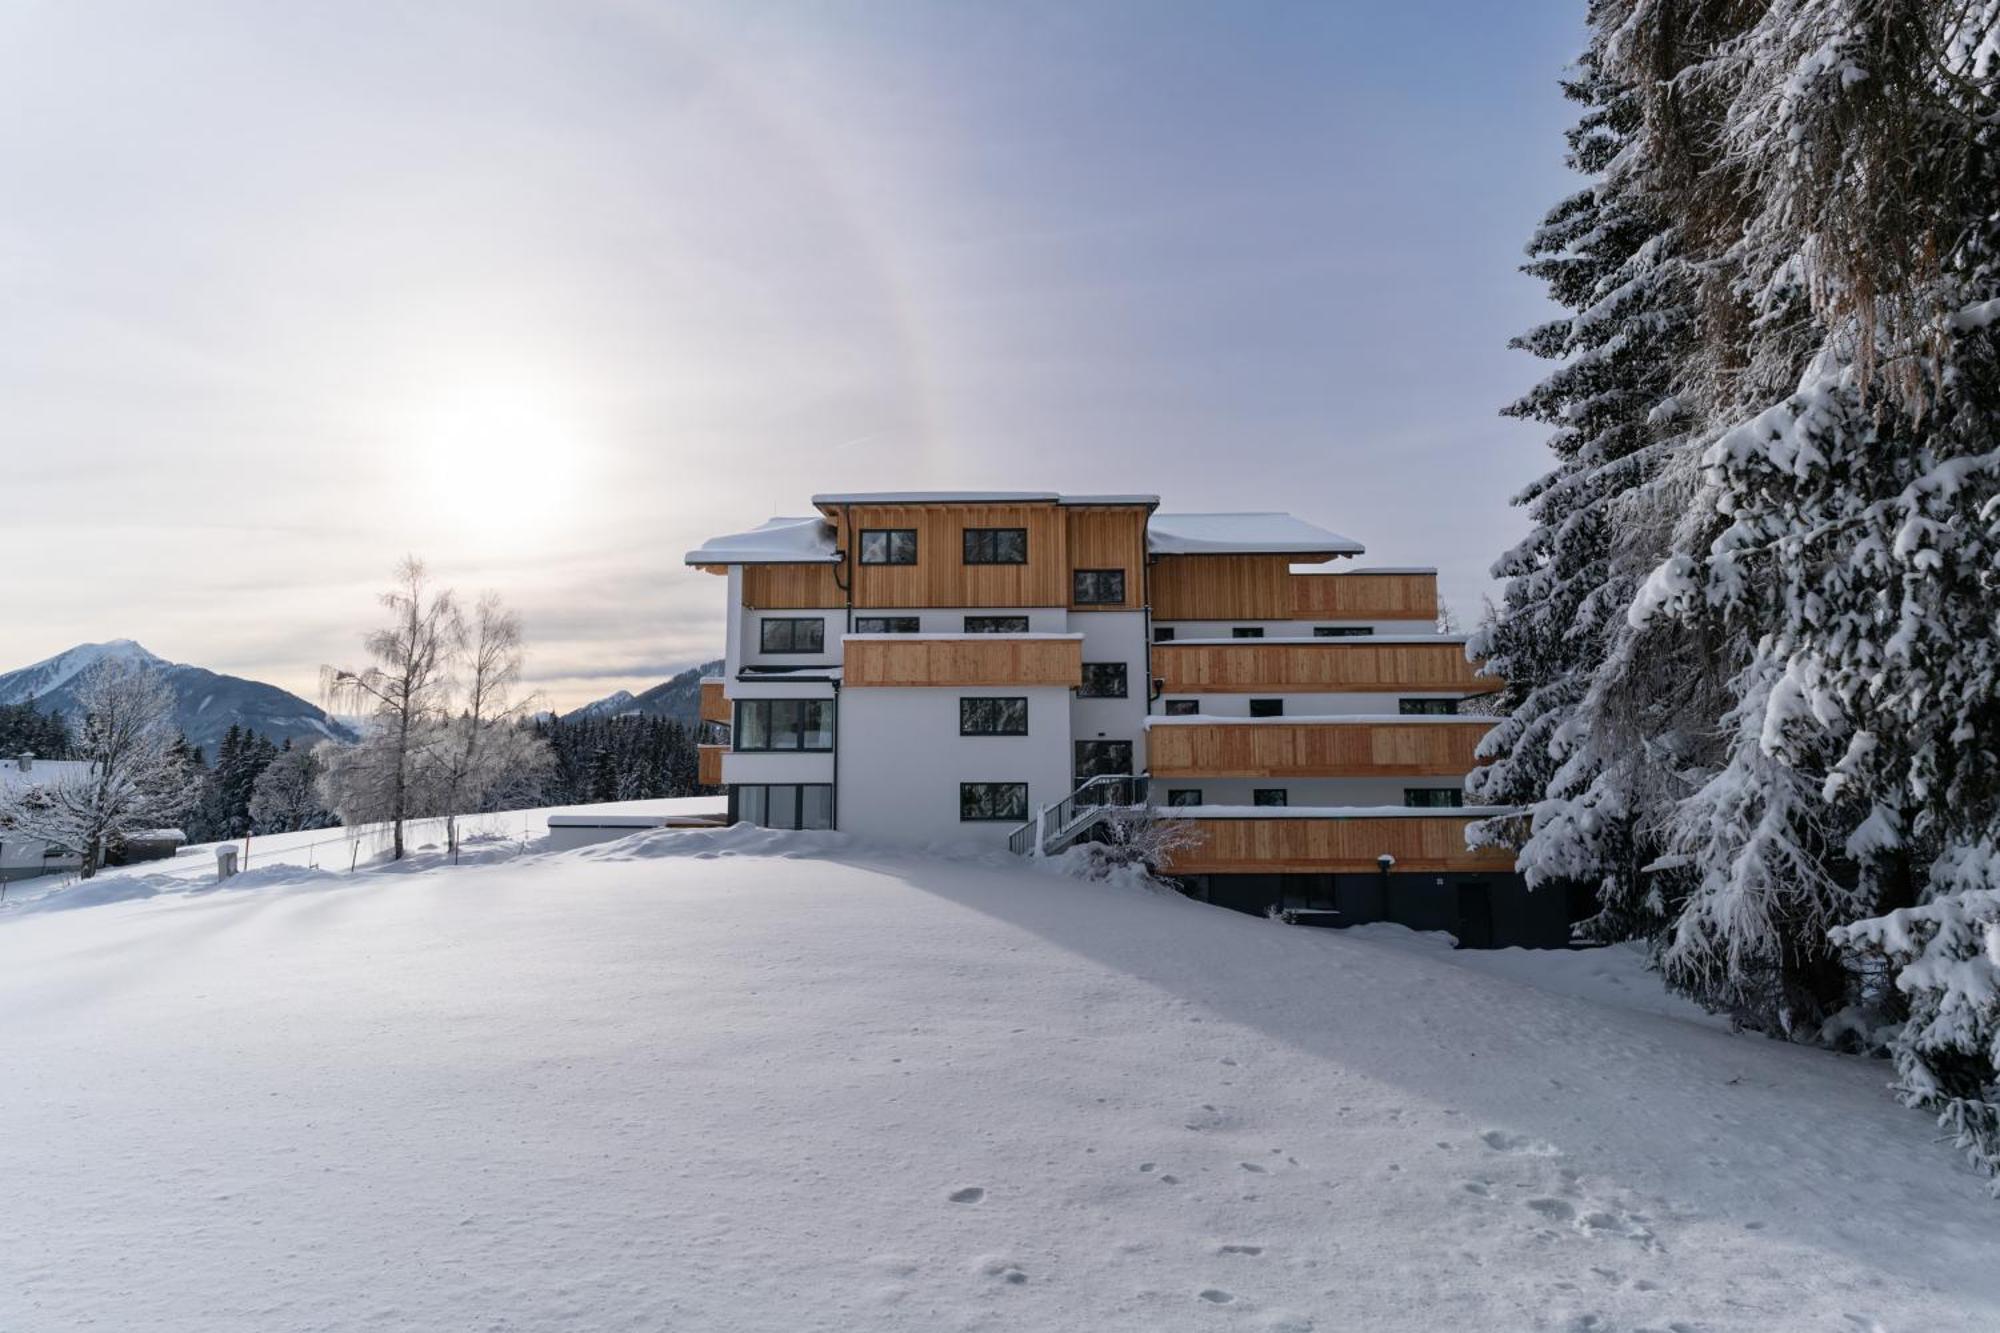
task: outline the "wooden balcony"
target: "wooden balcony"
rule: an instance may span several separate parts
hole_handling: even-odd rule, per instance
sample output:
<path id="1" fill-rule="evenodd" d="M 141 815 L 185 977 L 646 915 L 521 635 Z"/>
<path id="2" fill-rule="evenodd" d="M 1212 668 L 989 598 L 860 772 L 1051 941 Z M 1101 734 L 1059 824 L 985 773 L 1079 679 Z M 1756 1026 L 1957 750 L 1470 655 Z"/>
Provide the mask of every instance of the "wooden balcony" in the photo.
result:
<path id="1" fill-rule="evenodd" d="M 1435 572 L 1392 571 L 1379 573 L 1289 574 L 1290 618 L 1305 619 L 1435 622 L 1438 608 Z"/>
<path id="2" fill-rule="evenodd" d="M 1385 853 L 1395 857 L 1395 872 L 1507 873 L 1514 869 L 1513 853 L 1506 848 L 1466 848 L 1465 826 L 1484 815 L 1473 811 L 1404 816 L 1315 817 L 1302 811 L 1285 817 L 1191 818 L 1200 840 L 1197 845 L 1174 856 L 1168 872 L 1179 875 L 1239 873 L 1379 873 L 1377 858 Z"/>
<path id="3" fill-rule="evenodd" d="M 1307 641 L 1259 640 L 1169 642 L 1152 645 L 1154 670 L 1168 693 L 1260 693 L 1431 692 L 1484 693 L 1500 688 L 1499 680 L 1476 675 L 1476 665 L 1466 660 L 1463 642 L 1447 639 L 1432 643 L 1358 637 Z"/>
<path id="4" fill-rule="evenodd" d="M 732 722 L 732 710 L 725 691 L 725 681 L 718 679 L 704 679 L 700 684 L 699 720 L 726 723 Z"/>
<path id="5" fill-rule="evenodd" d="M 723 756 L 730 748 L 726 745 L 705 745 L 698 745 L 698 780 L 702 785 L 717 786 L 722 784 L 722 774 Z"/>
<path id="6" fill-rule="evenodd" d="M 844 640 L 843 682 L 846 687 L 1075 687 L 1081 683 L 1081 635 L 974 635 L 929 638 L 909 635 L 874 637 L 849 636 Z"/>
<path id="7" fill-rule="evenodd" d="M 1446 777 L 1463 775 L 1476 765 L 1474 750 L 1494 719 L 1468 718 L 1462 721 L 1356 722 L 1342 720 L 1157 722 L 1147 730 L 1148 769 L 1158 778 L 1246 777 L 1291 778 L 1330 777 Z"/>

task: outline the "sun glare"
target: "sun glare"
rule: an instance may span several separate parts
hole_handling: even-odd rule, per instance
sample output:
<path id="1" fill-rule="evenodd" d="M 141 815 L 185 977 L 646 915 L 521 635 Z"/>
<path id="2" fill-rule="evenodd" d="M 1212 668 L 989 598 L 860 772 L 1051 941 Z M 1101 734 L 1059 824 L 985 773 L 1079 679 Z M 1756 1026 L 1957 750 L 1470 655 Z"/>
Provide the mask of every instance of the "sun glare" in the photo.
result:
<path id="1" fill-rule="evenodd" d="M 480 536 L 529 535 L 544 531 L 569 517 L 580 440 L 573 415 L 563 411 L 556 396 L 528 383 L 492 382 L 467 387 L 442 400 L 428 422 L 420 447 L 431 502 L 466 531 Z"/>

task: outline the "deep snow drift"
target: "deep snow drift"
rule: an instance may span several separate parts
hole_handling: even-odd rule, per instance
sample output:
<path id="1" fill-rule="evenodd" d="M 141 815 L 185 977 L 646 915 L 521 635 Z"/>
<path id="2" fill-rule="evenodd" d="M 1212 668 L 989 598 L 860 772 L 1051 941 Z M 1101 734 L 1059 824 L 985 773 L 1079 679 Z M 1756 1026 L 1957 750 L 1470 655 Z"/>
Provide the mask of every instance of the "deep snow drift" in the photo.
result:
<path id="1" fill-rule="evenodd" d="M 652 833 L 590 849 L 395 874 L 273 870 L 248 886 L 0 914 L 1 1329 L 251 1329 L 1129 1330 L 1190 1329 L 1989 1329 L 2000 1325 L 2000 1206 L 1930 1127 L 1883 1092 L 1887 1066 L 1732 1035 L 1667 998 L 1626 952 L 1470 955 L 1387 927 L 1347 933 L 1285 927 L 1149 891 L 1068 881 L 1001 858 L 958 862 L 852 847 L 836 834 Z"/>

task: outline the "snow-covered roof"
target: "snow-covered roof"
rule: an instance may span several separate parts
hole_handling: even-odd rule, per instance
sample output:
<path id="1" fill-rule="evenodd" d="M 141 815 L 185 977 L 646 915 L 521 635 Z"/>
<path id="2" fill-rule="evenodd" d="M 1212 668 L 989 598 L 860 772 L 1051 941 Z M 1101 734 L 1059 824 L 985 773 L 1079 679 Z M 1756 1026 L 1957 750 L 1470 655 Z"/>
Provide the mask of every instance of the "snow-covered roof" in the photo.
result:
<path id="1" fill-rule="evenodd" d="M 1159 496 L 1146 494 L 1098 495 L 1034 491 L 884 491 L 880 492 L 826 493 L 813 495 L 812 504 L 824 508 L 847 504 L 1054 503 L 1070 505 L 1092 505 L 1113 504 L 1158 505 Z"/>
<path id="2" fill-rule="evenodd" d="M 73 778 L 85 778 L 91 773 L 92 765 L 87 761 L 56 761 L 35 759 L 27 771 L 22 771 L 16 757 L 0 758 L 0 788 L 18 789 L 51 784 Z"/>
<path id="3" fill-rule="evenodd" d="M 780 563 L 835 563 L 838 559 L 831 525 L 819 516 L 802 517 L 775 517 L 750 531 L 711 538 L 697 549 L 687 552 L 685 562 L 690 565 L 714 565 Z"/>
<path id="4" fill-rule="evenodd" d="M 1366 550 L 1362 544 L 1281 511 L 1228 513 L 1154 513 L 1148 524 L 1148 549 L 1155 554 L 1226 554 L 1359 555 Z"/>

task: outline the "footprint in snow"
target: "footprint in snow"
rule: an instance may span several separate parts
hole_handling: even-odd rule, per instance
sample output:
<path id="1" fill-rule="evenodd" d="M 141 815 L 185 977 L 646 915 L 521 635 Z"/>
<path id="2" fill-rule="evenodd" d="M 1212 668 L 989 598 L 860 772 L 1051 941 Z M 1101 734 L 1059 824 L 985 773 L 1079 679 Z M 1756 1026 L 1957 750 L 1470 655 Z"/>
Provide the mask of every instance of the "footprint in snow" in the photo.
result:
<path id="1" fill-rule="evenodd" d="M 1235 1299 L 1233 1294 L 1225 1290 L 1217 1288 L 1206 1288 L 1197 1293 L 1198 1299 L 1213 1304 L 1225 1304 L 1232 1303 Z"/>
<path id="2" fill-rule="evenodd" d="M 947 1197 L 950 1202 L 961 1204 L 976 1204 L 983 1200 L 985 1193 L 984 1189 L 979 1187 L 965 1187 L 950 1193 Z"/>
<path id="3" fill-rule="evenodd" d="M 1572 1221 L 1575 1217 L 1575 1208 L 1569 1203 L 1560 1199 L 1544 1197 L 1525 1200 L 1525 1206 L 1549 1219 L 1559 1221 Z"/>
<path id="4" fill-rule="evenodd" d="M 1496 1129 L 1482 1132 L 1479 1138 L 1489 1148 L 1498 1152 L 1539 1156 L 1560 1156 L 1560 1150 L 1548 1143 Z"/>
<path id="5" fill-rule="evenodd" d="M 1245 1161 L 1238 1164 L 1245 1171 L 1257 1174 L 1268 1174 L 1267 1168 L 1259 1164 Z"/>
<path id="6" fill-rule="evenodd" d="M 1236 1255 L 1254 1257 L 1262 1254 L 1264 1247 L 1259 1245 L 1241 1244 L 1224 1244 L 1218 1247 L 1218 1253 L 1224 1255 Z"/>
<path id="7" fill-rule="evenodd" d="M 996 1279 L 1008 1285 L 1025 1285 L 1029 1279 L 1026 1274 L 1015 1262 L 999 1257 L 991 1257 L 979 1261 L 978 1270 L 982 1275 Z"/>

